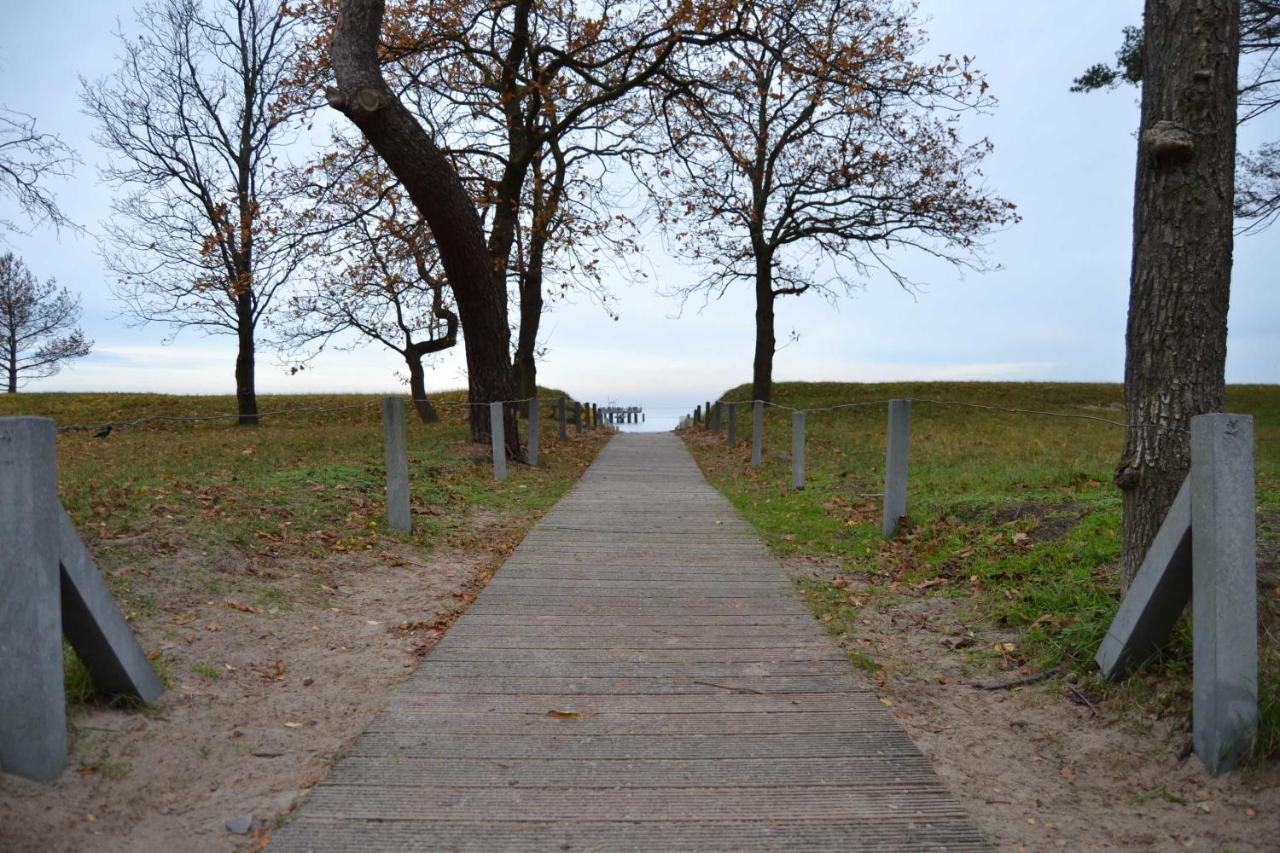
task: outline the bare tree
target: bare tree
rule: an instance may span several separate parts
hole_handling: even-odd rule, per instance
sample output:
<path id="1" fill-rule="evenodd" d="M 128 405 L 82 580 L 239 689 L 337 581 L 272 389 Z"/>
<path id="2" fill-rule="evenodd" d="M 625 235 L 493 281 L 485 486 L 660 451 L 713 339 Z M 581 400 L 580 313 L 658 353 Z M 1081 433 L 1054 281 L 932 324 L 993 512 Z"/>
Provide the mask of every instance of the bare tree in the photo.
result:
<path id="1" fill-rule="evenodd" d="M 427 396 L 424 358 L 452 347 L 459 341 L 459 321 L 440 269 L 437 251 L 428 229 L 381 162 L 364 146 L 336 141 L 336 148 L 300 175 L 299 194 L 314 202 L 299 214 L 299 230 L 312 235 L 310 253 L 314 261 L 306 282 L 289 297 L 281 345 L 300 356 L 299 370 L 324 348 L 351 349 L 374 341 L 396 352 L 406 364 L 414 407 L 423 423 L 440 420 Z"/>
<path id="2" fill-rule="evenodd" d="M 258 423 L 255 383 L 256 330 L 301 260 L 300 241 L 286 226 L 284 185 L 275 150 L 287 140 L 291 105 L 285 96 L 295 48 L 294 18 L 274 0 L 153 0 L 139 11 L 137 36 L 120 35 L 121 66 L 112 76 L 94 83 L 81 81 L 84 110 L 99 123 L 96 141 L 112 154 L 101 175 L 125 192 L 112 204 L 115 215 L 104 227 L 107 235 L 104 255 L 115 277 L 114 291 L 137 321 L 168 324 L 177 332 L 188 327 L 237 337 L 235 380 L 241 425 Z"/>
<path id="3" fill-rule="evenodd" d="M 947 56 L 930 64 L 915 59 L 923 41 L 907 5 L 876 0 L 796 0 L 788 4 L 748 3 L 740 37 L 689 55 L 667 71 L 668 85 L 655 91 L 653 109 L 659 117 L 656 167 L 642 159 L 635 171 L 650 187 L 679 250 L 709 271 L 703 279 L 675 292 L 684 299 L 699 291 L 717 297 L 740 282 L 755 290 L 754 398 L 771 399 L 777 298 L 814 291 L 833 298 L 860 285 L 871 267 L 883 268 L 905 286 L 911 284 L 892 268 L 889 251 L 912 248 L 961 265 L 980 266 L 974 243 L 987 230 L 1016 220 L 1012 205 L 981 186 L 979 164 L 992 147 L 986 140 L 964 145 L 953 120 L 959 112 L 987 107 L 986 84 L 967 58 Z"/>
<path id="4" fill-rule="evenodd" d="M 20 259 L 10 252 L 0 255 L 0 374 L 5 377 L 8 393 L 16 393 L 19 387 L 31 379 L 46 378 L 58 373 L 64 362 L 90 354 L 92 343 L 76 325 L 80 315 L 79 299 L 64 288 L 58 289 L 52 278 L 41 284 Z"/>
<path id="5" fill-rule="evenodd" d="M 1142 107 L 1134 211 L 1133 259 L 1126 345 L 1125 394 L 1129 427 L 1115 482 L 1123 491 L 1122 579 L 1126 586 L 1132 580 L 1190 465 L 1190 417 L 1223 409 L 1227 329 L 1233 244 L 1233 207 L 1240 11 L 1238 0 L 1201 0 L 1192 4 L 1146 0 L 1143 39 Z"/>
<path id="6" fill-rule="evenodd" d="M 49 177 L 69 177 L 77 160 L 73 151 L 55 135 L 38 131 L 34 117 L 0 107 L 0 195 L 11 198 L 33 226 L 48 223 L 60 228 L 71 224 L 46 186 Z M 15 222 L 0 218 L 0 231 L 18 232 L 28 230 Z"/>
<path id="7" fill-rule="evenodd" d="M 566 1 L 489 3 L 484 0 L 429 0 L 419 3 L 393 3 L 386 11 L 381 40 L 382 73 L 412 116 L 427 130 L 456 171 L 479 210 L 491 264 L 518 306 L 513 359 L 520 397 L 536 394 L 536 358 L 541 316 L 557 298 L 584 292 L 608 307 L 609 295 L 597 273 L 600 256 L 610 256 L 620 272 L 635 247 L 630 223 L 606 208 L 598 177 L 629 127 L 620 119 L 622 101 L 655 79 L 671 55 L 686 46 L 714 40 L 725 25 L 702 6 L 610 0 L 587 8 Z M 320 34 L 310 55 L 302 57 L 300 78 L 316 77 L 332 45 L 322 34 L 332 27 L 332 3 L 312 6 Z M 598 256 L 590 261 L 580 251 L 589 244 Z"/>
<path id="8" fill-rule="evenodd" d="M 483 227 L 477 208 L 445 152 L 388 86 L 379 63 L 379 44 L 384 8 L 383 0 L 341 0 L 332 37 L 331 63 L 337 85 L 326 90 L 329 103 L 355 124 L 407 192 L 435 239 L 445 276 L 454 294 L 464 332 L 470 398 L 473 404 L 511 399 L 515 388 L 514 375 L 509 356 L 510 331 L 507 322 L 507 296 L 503 274 L 490 265 Z M 490 434 L 488 406 L 471 405 L 470 420 L 472 439 L 480 441 Z M 504 422 L 508 455 L 520 456 L 516 417 L 512 408 L 507 406 Z"/>

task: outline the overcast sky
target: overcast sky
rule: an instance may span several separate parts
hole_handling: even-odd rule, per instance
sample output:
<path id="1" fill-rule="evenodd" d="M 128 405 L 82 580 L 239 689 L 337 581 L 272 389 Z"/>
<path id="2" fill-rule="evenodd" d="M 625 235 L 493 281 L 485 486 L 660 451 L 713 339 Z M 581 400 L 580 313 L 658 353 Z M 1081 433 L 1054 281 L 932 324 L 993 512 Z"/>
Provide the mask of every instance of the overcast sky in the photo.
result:
<path id="1" fill-rule="evenodd" d="M 988 135 L 996 147 L 984 170 L 993 189 L 1016 202 L 1024 221 L 989 240 L 988 260 L 1002 269 L 975 275 L 903 255 L 902 268 L 929 287 L 916 297 L 879 278 L 834 309 L 820 297 L 789 298 L 779 302 L 779 338 L 794 328 L 801 338 L 778 353 L 774 379 L 875 381 L 904 379 L 1121 380 L 1130 255 L 1137 93 L 1133 88 L 1085 96 L 1068 92 L 1071 80 L 1087 65 L 1113 56 L 1123 25 L 1140 22 L 1141 0 L 1093 0 L 1068 4 L 1043 0 L 921 0 L 933 51 L 974 54 L 1000 102 L 993 115 L 966 123 L 969 139 Z M 685 407 L 751 378 L 753 303 L 747 290 L 685 308 L 654 294 L 652 285 L 617 284 L 618 323 L 590 302 L 558 306 L 542 322 L 547 354 L 539 378 L 583 398 Z M 13 3 L 0 30 L 0 104 L 36 115 L 41 129 L 59 134 L 85 161 L 73 180 L 53 186 L 69 216 L 95 233 L 108 213 L 110 190 L 96 179 L 103 152 L 89 140 L 93 127 L 80 112 L 77 78 L 103 76 L 114 68 L 116 18 L 132 26 L 132 2 L 73 2 Z M 166 347 L 161 327 L 131 328 L 118 316 L 92 237 L 46 231 L 5 238 L 39 277 L 52 276 L 83 296 L 85 332 L 96 341 L 94 353 L 55 378 L 28 385 L 29 390 L 138 390 L 233 393 L 234 341 L 185 332 Z M 1236 241 L 1227 374 L 1230 382 L 1278 382 L 1280 290 L 1273 285 L 1280 258 L 1280 226 Z M 380 391 L 398 389 L 396 357 L 372 349 L 328 356 L 293 378 L 269 354 L 259 357 L 259 392 Z M 689 281 L 697 272 L 665 256 L 657 239 L 648 262 L 664 287 Z M 434 363 L 431 388 L 463 387 L 461 347 Z M 1280 113 L 1243 130 L 1242 147 L 1280 136 Z"/>

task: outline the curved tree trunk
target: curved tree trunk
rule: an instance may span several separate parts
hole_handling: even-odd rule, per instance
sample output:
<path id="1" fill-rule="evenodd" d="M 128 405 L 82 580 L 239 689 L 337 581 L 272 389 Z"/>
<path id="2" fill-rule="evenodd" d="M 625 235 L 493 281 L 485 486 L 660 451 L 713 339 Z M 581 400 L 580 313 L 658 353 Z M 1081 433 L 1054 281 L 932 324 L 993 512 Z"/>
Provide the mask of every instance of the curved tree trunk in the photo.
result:
<path id="1" fill-rule="evenodd" d="M 239 419 L 238 425 L 256 425 L 259 421 L 255 383 L 255 344 L 251 294 L 247 291 L 238 295 L 236 300 L 238 349 L 235 368 L 236 390 Z"/>
<path id="2" fill-rule="evenodd" d="M 1134 212 L 1134 247 L 1126 347 L 1125 391 L 1129 429 L 1115 480 L 1123 491 L 1122 582 L 1128 587 L 1189 468 L 1189 426 L 1192 415 L 1223 410 L 1227 323 L 1232 255 L 1239 0 L 1146 0 L 1143 93 Z"/>
<path id="3" fill-rule="evenodd" d="M 425 374 L 420 355 L 411 350 L 404 355 L 410 374 L 410 389 L 414 407 L 422 423 L 429 424 L 439 422 L 440 418 L 427 396 L 425 385 Z"/>
<path id="4" fill-rule="evenodd" d="M 446 276 L 453 291 L 464 333 L 470 402 L 476 404 L 512 399 L 515 386 L 510 354 L 505 281 L 493 271 L 479 215 L 453 167 L 431 137 L 387 87 L 380 70 L 377 51 L 384 5 L 383 0 L 342 0 L 335 28 L 331 58 L 338 88 L 326 91 L 330 105 L 344 113 L 359 129 L 402 184 L 435 236 Z M 488 406 L 470 406 L 470 431 L 473 441 L 487 441 L 490 434 Z M 517 420 L 509 406 L 504 438 L 509 456 L 520 458 Z"/>
<path id="5" fill-rule="evenodd" d="M 755 400 L 771 401 L 772 392 L 772 377 L 773 361 L 776 347 L 774 301 L 775 297 L 772 284 L 772 264 L 770 258 L 757 255 L 755 280 L 756 298 L 755 318 L 756 326 L 752 395 Z"/>

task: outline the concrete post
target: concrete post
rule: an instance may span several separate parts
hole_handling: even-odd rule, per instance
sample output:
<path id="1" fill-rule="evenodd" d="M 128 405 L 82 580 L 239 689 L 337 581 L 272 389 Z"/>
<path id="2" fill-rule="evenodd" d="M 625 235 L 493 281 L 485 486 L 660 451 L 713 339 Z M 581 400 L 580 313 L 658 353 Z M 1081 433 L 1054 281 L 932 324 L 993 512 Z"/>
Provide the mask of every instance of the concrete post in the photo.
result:
<path id="1" fill-rule="evenodd" d="M 728 422 L 727 431 L 727 442 L 728 446 L 732 447 L 736 445 L 736 404 L 730 401 L 727 405 L 727 418 Z"/>
<path id="2" fill-rule="evenodd" d="M 405 533 L 411 532 L 410 492 L 407 459 L 406 430 L 403 400 L 399 397 L 384 397 L 382 403 L 382 415 L 384 431 L 384 456 L 386 471 L 387 517 L 390 526 Z"/>
<path id="3" fill-rule="evenodd" d="M 505 431 L 503 402 L 490 402 L 491 437 L 494 474 L 496 480 L 503 481 L 507 478 L 505 443 Z"/>
<path id="4" fill-rule="evenodd" d="M 591 411 L 590 416 L 591 429 L 597 429 L 600 427 L 599 412 L 598 404 L 592 403 L 590 406 Z"/>
<path id="5" fill-rule="evenodd" d="M 43 782 L 55 781 L 65 764 L 67 753 L 60 594 L 58 500 L 56 490 L 56 431 L 53 419 L 12 416 L 0 419 L 0 770 Z"/>
<path id="6" fill-rule="evenodd" d="M 582 406 L 580 402 L 574 401 L 574 413 L 573 417 L 576 435 L 581 435 L 583 429 L 582 414 Z"/>
<path id="7" fill-rule="evenodd" d="M 528 402 L 528 465 L 537 467 L 539 455 L 540 429 L 540 408 L 538 398 L 533 396 Z"/>
<path id="8" fill-rule="evenodd" d="M 693 422 L 694 426 L 698 426 L 701 424 L 702 410 L 700 405 L 695 407 L 693 418 Z"/>
<path id="9" fill-rule="evenodd" d="M 907 513 L 907 496 L 910 404 L 910 400 L 892 400 L 889 404 L 882 528 L 882 535 L 887 538 L 894 536 L 901 519 Z"/>
<path id="10" fill-rule="evenodd" d="M 1193 633 L 1193 737 L 1196 753 L 1214 776 L 1233 768 L 1247 752 L 1256 733 L 1258 718 L 1257 660 L 1256 511 L 1253 453 L 1253 417 L 1236 414 L 1207 414 L 1191 418 L 1192 629 Z"/>
<path id="11" fill-rule="evenodd" d="M 566 406 L 566 400 L 562 395 L 557 402 L 557 409 L 558 431 L 559 438 L 562 442 L 567 439 Z"/>
<path id="12" fill-rule="evenodd" d="M 805 412 L 797 411 L 792 414 L 792 485 L 795 490 L 803 489 L 805 480 Z"/>
<path id="13" fill-rule="evenodd" d="M 58 506 L 59 560 L 61 571 L 61 597 L 62 631 L 89 673 L 97 691 L 104 694 L 133 696 L 149 703 L 156 701 L 164 692 L 164 686 L 152 667 L 106 585 L 96 564 L 84 545 L 73 522 L 63 508 Z"/>
<path id="14" fill-rule="evenodd" d="M 712 412 L 712 429 L 719 435 L 722 428 L 722 403 L 718 401 L 714 405 Z"/>
<path id="15" fill-rule="evenodd" d="M 1126 593 L 1095 657 L 1104 678 L 1116 681 L 1126 676 L 1132 667 L 1155 655 L 1167 639 L 1192 594 L 1191 513 L 1191 488 L 1189 476 L 1180 488 Z"/>
<path id="16" fill-rule="evenodd" d="M 753 442 L 751 462 L 752 467 L 760 468 L 762 460 L 762 450 L 764 407 L 763 401 L 755 401 L 753 415 Z"/>
<path id="17" fill-rule="evenodd" d="M 712 406 L 710 401 L 706 401 L 703 411 L 704 413 L 704 428 L 709 429 L 711 428 Z"/>

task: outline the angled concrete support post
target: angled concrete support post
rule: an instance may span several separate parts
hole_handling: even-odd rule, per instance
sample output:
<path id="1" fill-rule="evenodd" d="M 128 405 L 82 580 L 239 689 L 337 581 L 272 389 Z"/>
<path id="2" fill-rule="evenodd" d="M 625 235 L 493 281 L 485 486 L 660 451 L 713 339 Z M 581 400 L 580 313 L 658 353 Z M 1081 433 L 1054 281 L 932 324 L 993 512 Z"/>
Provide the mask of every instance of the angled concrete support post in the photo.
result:
<path id="1" fill-rule="evenodd" d="M 1183 483 L 1124 597 L 1095 658 L 1104 678 L 1115 681 L 1123 679 L 1133 668 L 1152 656 L 1162 647 L 1191 597 L 1192 587 L 1191 483 L 1189 476 Z"/>
<path id="2" fill-rule="evenodd" d="M 910 400 L 892 400 L 889 404 L 882 528 L 882 535 L 887 538 L 894 535 L 907 510 L 907 498 L 910 404 Z"/>
<path id="3" fill-rule="evenodd" d="M 1214 776 L 1234 768 L 1251 746 L 1258 724 L 1257 649 L 1256 513 L 1253 454 L 1253 418 L 1244 414 L 1207 414 L 1191 418 L 1191 475 L 1193 682 L 1193 736 L 1196 754 Z"/>
<path id="4" fill-rule="evenodd" d="M 29 417 L 0 418 L 0 770 L 43 782 L 54 781 L 65 765 L 67 748 L 62 643 L 59 556 L 59 505 L 56 490 L 56 428 L 52 419 Z"/>
<path id="5" fill-rule="evenodd" d="M 534 397 L 528 401 L 528 465 L 537 467 L 539 455 L 540 431 L 540 410 L 538 398 Z"/>
<path id="6" fill-rule="evenodd" d="M 92 557 L 85 547 L 72 520 L 59 504 L 58 510 L 59 558 L 61 570 L 61 595 L 62 631 L 89 673 L 97 691 L 104 694 L 133 696 L 147 703 L 155 702 L 164 692 L 163 684 L 151 665 L 106 585 Z"/>
<path id="7" fill-rule="evenodd" d="M 755 401 L 753 411 L 753 425 L 751 466 L 756 468 L 760 467 L 762 460 L 764 405 L 763 401 Z"/>
<path id="8" fill-rule="evenodd" d="M 382 403 L 382 413 L 384 432 L 384 456 L 386 471 L 387 515 L 389 526 L 406 533 L 411 532 L 410 500 L 405 418 L 403 400 L 398 397 L 384 397 Z"/>
<path id="9" fill-rule="evenodd" d="M 506 462 L 504 412 L 502 402 L 491 402 L 490 407 L 491 440 L 493 459 L 494 478 L 502 482 L 507 477 Z"/>
<path id="10" fill-rule="evenodd" d="M 558 398 L 557 405 L 558 436 L 561 441 L 567 440 L 566 403 L 565 397 Z"/>
<path id="11" fill-rule="evenodd" d="M 727 405 L 727 444 L 731 447 L 735 446 L 737 437 L 736 434 L 736 404 L 730 401 Z"/>
<path id="12" fill-rule="evenodd" d="M 806 426 L 805 419 L 805 412 L 798 411 L 792 413 L 792 487 L 798 490 L 804 488 L 805 478 L 805 430 Z"/>

